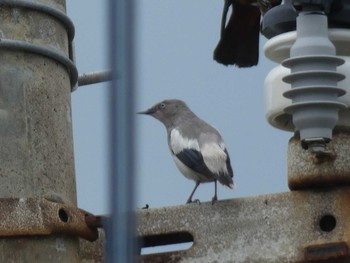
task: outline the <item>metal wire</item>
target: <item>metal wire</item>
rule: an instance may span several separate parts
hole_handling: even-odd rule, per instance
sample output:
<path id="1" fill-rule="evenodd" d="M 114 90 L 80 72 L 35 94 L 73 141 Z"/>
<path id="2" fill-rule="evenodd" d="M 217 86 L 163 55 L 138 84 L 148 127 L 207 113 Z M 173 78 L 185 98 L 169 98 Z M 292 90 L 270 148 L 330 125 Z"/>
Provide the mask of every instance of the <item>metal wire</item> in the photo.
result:
<path id="1" fill-rule="evenodd" d="M 57 10 L 57 9 L 44 4 L 40 4 L 36 2 L 20 0 L 0 0 L 0 5 L 3 6 L 5 5 L 15 7 L 31 9 L 37 11 L 50 15 L 54 17 L 62 23 L 65 27 L 67 29 L 69 41 L 73 40 L 75 34 L 75 30 L 73 22 L 70 19 L 64 12 Z"/>
<path id="2" fill-rule="evenodd" d="M 112 80 L 109 94 L 110 152 L 110 205 L 112 217 L 108 224 L 107 231 L 107 262 L 114 263 L 135 262 L 135 242 L 134 238 L 135 234 L 134 201 L 135 197 L 134 184 L 134 118 L 135 114 L 134 105 L 134 88 L 133 75 L 134 43 L 133 39 L 134 29 L 134 0 L 109 0 L 110 30 L 110 53 L 112 73 Z"/>
<path id="3" fill-rule="evenodd" d="M 31 1 L 23 0 L 0 0 L 0 6 L 8 6 L 16 8 L 21 8 L 30 9 L 53 17 L 63 24 L 66 29 L 68 34 L 69 48 L 69 61 L 62 55 L 58 53 L 53 50 L 43 48 L 33 45 L 30 47 L 28 42 L 27 46 L 20 43 L 14 44 L 8 43 L 2 45 L 11 46 L 11 48 L 16 48 L 16 46 L 20 46 L 24 48 L 28 52 L 38 53 L 56 60 L 67 67 L 71 76 L 70 78 L 71 82 L 71 88 L 73 92 L 77 88 L 76 84 L 78 76 L 77 70 L 74 64 L 75 64 L 73 45 L 73 41 L 75 33 L 74 25 L 70 18 L 63 12 L 55 8 L 48 5 Z M 7 41 L 2 39 L 2 42 Z"/>

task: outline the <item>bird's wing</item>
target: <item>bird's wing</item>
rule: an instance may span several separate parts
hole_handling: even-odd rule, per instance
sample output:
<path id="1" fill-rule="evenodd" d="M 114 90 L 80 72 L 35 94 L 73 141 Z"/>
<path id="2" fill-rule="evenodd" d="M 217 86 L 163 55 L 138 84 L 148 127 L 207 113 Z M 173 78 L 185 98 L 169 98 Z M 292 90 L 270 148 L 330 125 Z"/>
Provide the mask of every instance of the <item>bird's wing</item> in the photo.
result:
<path id="1" fill-rule="evenodd" d="M 179 130 L 173 129 L 170 134 L 169 141 L 169 145 L 172 152 L 182 163 L 192 170 L 210 179 L 217 179 L 222 184 L 232 188 L 234 184 L 232 179 L 233 175 L 229 157 L 227 151 L 219 133 L 213 127 L 210 133 L 201 133 L 199 137 L 190 139 L 182 135 Z"/>
<path id="2" fill-rule="evenodd" d="M 211 172 L 217 174 L 223 173 L 227 174 L 229 173 L 227 169 L 227 152 L 225 147 L 223 143 L 219 144 L 212 142 L 211 143 L 207 143 L 203 144 L 201 151 L 205 163 Z"/>
<path id="3" fill-rule="evenodd" d="M 209 178 L 215 178 L 215 174 L 214 174 L 209 170 L 204 161 L 203 156 L 200 150 L 199 144 L 197 139 L 190 139 L 182 136 L 180 132 L 176 129 L 172 129 L 169 140 L 169 146 L 173 154 L 185 165 L 189 168 L 196 172 L 201 174 Z"/>
<path id="4" fill-rule="evenodd" d="M 233 187 L 233 171 L 230 162 L 230 158 L 224 143 L 221 137 L 218 132 L 214 133 L 202 133 L 199 138 L 200 145 L 201 151 L 203 158 L 205 164 L 212 173 L 216 175 L 216 178 L 224 185 L 226 185 L 231 188 Z"/>
<path id="5" fill-rule="evenodd" d="M 208 168 L 205 163 L 202 155 L 199 151 L 192 149 L 183 149 L 182 151 L 174 155 L 181 161 L 181 162 L 189 168 L 196 172 L 209 178 L 215 178 L 215 176 Z"/>

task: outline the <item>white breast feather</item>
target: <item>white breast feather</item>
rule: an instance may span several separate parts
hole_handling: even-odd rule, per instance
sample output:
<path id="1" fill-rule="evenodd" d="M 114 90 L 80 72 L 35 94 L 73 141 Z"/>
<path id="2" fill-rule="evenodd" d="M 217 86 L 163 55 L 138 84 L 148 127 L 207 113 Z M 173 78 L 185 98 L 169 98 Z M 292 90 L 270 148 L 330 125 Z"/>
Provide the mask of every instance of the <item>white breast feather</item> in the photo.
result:
<path id="1" fill-rule="evenodd" d="M 204 162 L 211 172 L 218 174 L 219 173 L 225 173 L 227 174 L 228 172 L 226 164 L 227 156 L 225 152 L 224 153 L 225 145 L 222 143 L 219 144 L 215 143 L 207 143 L 202 146 L 201 152 L 203 156 Z"/>
<path id="2" fill-rule="evenodd" d="M 182 136 L 180 132 L 176 129 L 174 129 L 171 131 L 170 138 L 170 144 L 171 150 L 175 153 L 173 154 L 177 154 L 180 152 L 184 149 L 193 149 L 199 151 L 200 151 L 199 145 L 197 140 L 195 139 L 190 139 Z"/>

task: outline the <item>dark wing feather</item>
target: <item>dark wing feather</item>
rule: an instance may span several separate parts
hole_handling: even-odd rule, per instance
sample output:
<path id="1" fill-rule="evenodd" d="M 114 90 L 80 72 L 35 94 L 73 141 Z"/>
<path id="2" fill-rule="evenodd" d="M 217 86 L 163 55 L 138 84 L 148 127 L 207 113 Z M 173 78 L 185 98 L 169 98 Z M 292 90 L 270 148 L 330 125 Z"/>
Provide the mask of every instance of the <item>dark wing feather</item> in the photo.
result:
<path id="1" fill-rule="evenodd" d="M 226 162 L 226 166 L 228 173 L 221 173 L 218 175 L 218 179 L 220 183 L 229 187 L 232 188 L 233 183 L 234 184 L 232 179 L 233 177 L 233 171 L 231 166 L 230 159 L 229 155 L 226 149 L 224 150 L 227 156 Z"/>
<path id="2" fill-rule="evenodd" d="M 216 177 L 208 168 L 204 162 L 204 160 L 202 154 L 198 151 L 194 149 L 185 149 L 180 152 L 176 154 L 174 154 L 181 162 L 189 168 L 196 172 L 208 177 L 209 178 L 214 178 Z"/>

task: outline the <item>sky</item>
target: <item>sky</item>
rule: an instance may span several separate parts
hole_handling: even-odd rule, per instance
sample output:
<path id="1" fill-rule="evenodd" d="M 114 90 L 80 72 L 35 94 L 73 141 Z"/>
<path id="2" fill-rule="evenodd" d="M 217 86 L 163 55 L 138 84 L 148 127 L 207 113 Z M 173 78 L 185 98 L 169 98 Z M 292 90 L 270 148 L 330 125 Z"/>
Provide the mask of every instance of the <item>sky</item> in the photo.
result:
<path id="1" fill-rule="evenodd" d="M 243 69 L 219 64 L 212 59 L 212 53 L 219 39 L 221 16 L 223 1 L 201 0 L 136 0 L 136 78 L 135 129 L 136 139 L 135 157 L 137 182 L 136 189 L 136 205 L 139 209 L 147 204 L 152 208 L 185 204 L 188 197 L 194 186 L 194 182 L 187 179 L 177 170 L 169 151 L 166 139 L 166 130 L 161 123 L 149 116 L 137 115 L 137 111 L 143 110 L 164 99 L 175 98 L 184 100 L 197 115 L 218 129 L 223 137 L 231 159 L 236 187 L 233 191 L 218 184 L 218 200 L 288 191 L 287 180 L 287 153 L 288 141 L 292 133 L 279 130 L 269 125 L 265 117 L 264 98 L 264 81 L 267 74 L 277 65 L 264 57 L 263 48 L 266 39 L 261 35 L 259 66 Z M 108 138 L 107 91 L 109 83 L 79 87 L 72 95 L 73 130 L 78 202 L 79 207 L 96 214 L 108 214 Z M 108 37 L 107 0 L 73 1 L 67 0 L 67 13 L 75 25 L 76 32 L 75 41 L 76 63 L 80 74 L 109 68 L 108 61 Z M 210 201 L 214 192 L 214 183 L 199 185 L 195 195 L 201 202 Z"/>

